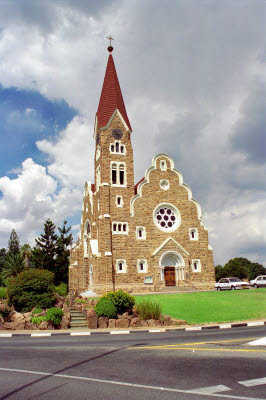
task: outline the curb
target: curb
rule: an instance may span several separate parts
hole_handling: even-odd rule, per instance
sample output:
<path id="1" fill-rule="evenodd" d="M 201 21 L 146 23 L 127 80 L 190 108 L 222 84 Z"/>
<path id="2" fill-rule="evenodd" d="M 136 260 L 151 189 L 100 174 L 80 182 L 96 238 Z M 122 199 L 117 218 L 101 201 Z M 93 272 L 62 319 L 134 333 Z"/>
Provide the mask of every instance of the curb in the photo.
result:
<path id="1" fill-rule="evenodd" d="M 23 333 L 0 333 L 0 338 L 21 337 L 40 337 L 63 336 L 84 336 L 108 334 L 115 335 L 127 334 L 140 333 L 160 333 L 178 331 L 197 331 L 215 329 L 226 329 L 242 327 L 247 327 L 266 326 L 266 321 L 258 321 L 256 322 L 248 322 L 240 323 L 224 324 L 204 326 L 196 326 L 184 328 L 185 327 L 175 328 L 162 328 L 158 329 L 136 330 L 123 330 L 101 331 L 81 331 L 73 332 L 75 331 L 65 332 L 45 332 Z"/>

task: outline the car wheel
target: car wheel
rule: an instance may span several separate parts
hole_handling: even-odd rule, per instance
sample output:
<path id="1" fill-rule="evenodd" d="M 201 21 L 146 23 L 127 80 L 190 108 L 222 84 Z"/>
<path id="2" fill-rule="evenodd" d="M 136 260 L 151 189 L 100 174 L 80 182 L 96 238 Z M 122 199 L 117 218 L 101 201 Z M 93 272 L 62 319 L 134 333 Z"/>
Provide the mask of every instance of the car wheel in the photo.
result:
<path id="1" fill-rule="evenodd" d="M 257 289 L 258 288 L 257 284 L 254 284 L 254 288 Z"/>
<path id="2" fill-rule="evenodd" d="M 221 291 L 221 287 L 217 287 L 217 291 Z"/>
<path id="3" fill-rule="evenodd" d="M 235 286 L 231 286 L 231 290 L 235 290 Z"/>

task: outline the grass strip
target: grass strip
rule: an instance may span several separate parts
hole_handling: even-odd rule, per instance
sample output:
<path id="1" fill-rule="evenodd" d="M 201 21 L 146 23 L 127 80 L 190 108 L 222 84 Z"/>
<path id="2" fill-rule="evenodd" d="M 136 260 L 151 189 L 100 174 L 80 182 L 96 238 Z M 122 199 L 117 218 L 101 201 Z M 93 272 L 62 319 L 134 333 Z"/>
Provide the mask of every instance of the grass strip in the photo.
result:
<path id="1" fill-rule="evenodd" d="M 262 288 L 255 290 L 251 289 L 245 290 L 213 292 L 184 293 L 136 296 L 136 304 L 145 299 L 151 299 L 160 303 L 162 309 L 162 313 L 169 315 L 173 318 L 185 320 L 189 323 L 217 323 L 258 319 L 262 319 L 266 318 L 266 288 Z"/>

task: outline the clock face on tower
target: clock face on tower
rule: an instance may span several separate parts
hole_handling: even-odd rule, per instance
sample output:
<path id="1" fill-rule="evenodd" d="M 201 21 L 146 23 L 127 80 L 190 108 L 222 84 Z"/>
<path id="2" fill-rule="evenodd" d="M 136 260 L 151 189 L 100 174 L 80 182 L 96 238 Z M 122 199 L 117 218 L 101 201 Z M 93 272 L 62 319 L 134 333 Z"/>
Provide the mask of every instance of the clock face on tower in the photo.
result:
<path id="1" fill-rule="evenodd" d="M 113 129 L 112 131 L 112 135 L 115 139 L 120 140 L 123 136 L 123 134 L 121 130 L 116 128 L 117 129 Z"/>

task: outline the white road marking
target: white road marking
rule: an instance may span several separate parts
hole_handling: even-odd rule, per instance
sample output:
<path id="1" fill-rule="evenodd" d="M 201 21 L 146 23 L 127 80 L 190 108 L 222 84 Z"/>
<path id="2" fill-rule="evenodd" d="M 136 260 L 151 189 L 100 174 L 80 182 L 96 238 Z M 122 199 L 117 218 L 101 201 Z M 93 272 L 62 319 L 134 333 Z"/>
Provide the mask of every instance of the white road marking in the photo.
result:
<path id="1" fill-rule="evenodd" d="M 150 328 L 149 333 L 155 333 L 160 332 L 158 333 L 162 332 L 165 332 L 165 329 L 151 329 Z"/>
<path id="2" fill-rule="evenodd" d="M 262 346 L 266 346 L 266 337 L 262 338 L 261 338 L 254 341 L 249 342 L 248 345 L 252 345 L 256 346 L 260 345 Z"/>
<path id="3" fill-rule="evenodd" d="M 0 334 L 0 337 L 12 337 L 12 334 L 4 333 L 6 334 Z"/>
<path id="4" fill-rule="evenodd" d="M 78 336 L 91 335 L 91 332 L 72 332 L 71 331 L 70 336 Z"/>
<path id="5" fill-rule="evenodd" d="M 224 329 L 231 328 L 231 324 L 221 324 L 223 325 L 219 325 L 220 330 L 221 329 Z"/>
<path id="6" fill-rule="evenodd" d="M 44 337 L 51 336 L 51 333 L 33 333 L 32 332 L 31 337 Z"/>
<path id="7" fill-rule="evenodd" d="M 204 393 L 200 392 L 201 388 L 197 391 L 196 389 L 192 390 L 184 390 L 172 388 L 151 386 L 147 385 L 136 384 L 132 383 L 115 381 L 102 379 L 74 376 L 61 374 L 57 374 L 35 371 L 25 370 L 4 368 L 0 368 L 1 371 L 21 373 L 25 373 L 30 374 L 57 378 L 61 378 L 77 380 L 93 382 L 104 384 L 109 384 L 121 386 L 160 391 L 181 393 L 186 394 L 190 394 L 194 395 L 197 394 L 203 396 L 233 399 L 242 400 L 266 400 L 261 398 L 249 397 L 229 395 L 218 393 L 220 394 L 212 393 Z"/>
<path id="8" fill-rule="evenodd" d="M 260 326 L 264 325 L 264 322 L 263 321 L 260 321 L 256 322 L 251 322 L 247 323 L 247 326 Z"/>
<path id="9" fill-rule="evenodd" d="M 110 334 L 128 334 L 131 332 L 129 331 L 110 331 Z"/>
<path id="10" fill-rule="evenodd" d="M 212 386 L 200 388 L 193 390 L 189 391 L 192 392 L 193 392 L 205 394 L 211 394 L 220 392 L 225 391 L 232 390 L 228 387 L 223 385 L 215 385 L 217 386 Z"/>
<path id="11" fill-rule="evenodd" d="M 260 385 L 266 384 L 266 377 L 263 378 L 253 379 L 252 380 L 240 381 L 238 383 L 244 386 L 249 387 Z"/>
<path id="12" fill-rule="evenodd" d="M 202 330 L 202 327 L 190 327 L 185 329 L 187 330 L 185 331 L 195 331 Z"/>

